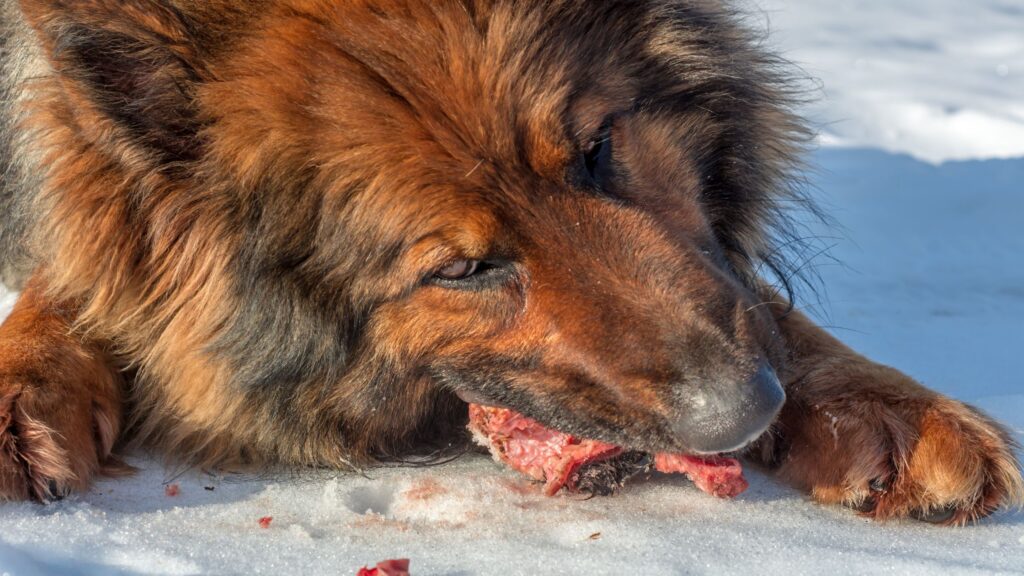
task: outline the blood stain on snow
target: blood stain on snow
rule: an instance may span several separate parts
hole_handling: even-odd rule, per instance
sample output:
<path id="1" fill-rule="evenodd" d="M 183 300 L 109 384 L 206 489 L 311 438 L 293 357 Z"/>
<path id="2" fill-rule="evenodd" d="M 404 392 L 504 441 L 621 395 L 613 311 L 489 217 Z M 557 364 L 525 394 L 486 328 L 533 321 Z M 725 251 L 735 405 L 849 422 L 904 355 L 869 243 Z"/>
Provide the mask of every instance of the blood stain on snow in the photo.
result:
<path id="1" fill-rule="evenodd" d="M 449 491 L 434 478 L 430 477 L 426 477 L 415 482 L 407 489 L 403 493 L 404 498 L 409 501 L 426 501 L 445 494 Z"/>
<path id="2" fill-rule="evenodd" d="M 526 496 L 531 496 L 536 495 L 538 482 L 525 480 L 515 477 L 501 477 L 498 481 L 504 488 L 513 493 Z"/>
<path id="3" fill-rule="evenodd" d="M 270 516 L 266 516 L 259 519 L 258 523 L 259 523 L 260 528 L 265 529 L 269 529 L 274 518 Z"/>
<path id="4" fill-rule="evenodd" d="M 180 487 L 177 483 L 173 483 L 165 486 L 165 495 L 169 497 L 176 497 L 180 495 Z"/>
<path id="5" fill-rule="evenodd" d="M 368 513 L 360 516 L 349 523 L 349 527 L 363 529 L 386 528 L 393 529 L 402 532 L 407 532 L 410 528 L 410 524 L 404 521 L 392 519 L 376 513 Z"/>

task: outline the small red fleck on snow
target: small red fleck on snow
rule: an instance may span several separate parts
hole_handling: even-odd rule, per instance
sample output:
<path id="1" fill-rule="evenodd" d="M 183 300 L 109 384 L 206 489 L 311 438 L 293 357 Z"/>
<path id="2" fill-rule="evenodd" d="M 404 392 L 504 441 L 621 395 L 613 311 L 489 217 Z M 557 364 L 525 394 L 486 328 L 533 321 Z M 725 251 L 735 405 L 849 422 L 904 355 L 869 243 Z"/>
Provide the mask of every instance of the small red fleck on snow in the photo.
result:
<path id="1" fill-rule="evenodd" d="M 165 495 L 169 497 L 176 497 L 180 495 L 180 486 L 175 483 L 173 484 L 169 484 L 165 486 Z"/>
<path id="2" fill-rule="evenodd" d="M 379 570 L 376 568 L 371 569 L 365 566 L 360 569 L 356 576 L 378 576 Z"/>
<path id="3" fill-rule="evenodd" d="M 274 517 L 267 516 L 259 519 L 259 524 L 261 528 L 266 529 L 270 527 Z"/>

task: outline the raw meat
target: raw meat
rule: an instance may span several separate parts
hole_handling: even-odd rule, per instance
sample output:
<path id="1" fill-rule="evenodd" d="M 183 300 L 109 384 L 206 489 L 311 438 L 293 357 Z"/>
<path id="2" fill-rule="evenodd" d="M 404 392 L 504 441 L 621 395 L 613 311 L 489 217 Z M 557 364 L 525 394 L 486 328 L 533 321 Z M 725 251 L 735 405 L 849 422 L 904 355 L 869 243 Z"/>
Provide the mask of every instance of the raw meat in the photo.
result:
<path id="1" fill-rule="evenodd" d="M 664 473 L 681 473 L 687 475 L 699 489 L 714 496 L 722 498 L 732 498 L 747 490 L 748 484 L 742 474 L 741 465 L 737 459 L 712 456 L 707 457 L 671 454 L 656 454 L 655 459 L 655 469 Z"/>
<path id="2" fill-rule="evenodd" d="M 621 486 L 628 477 L 651 468 L 650 456 L 598 441 L 583 439 L 547 428 L 534 420 L 508 409 L 491 407 L 471 403 L 469 428 L 476 442 L 489 449 L 496 459 L 529 476 L 544 483 L 544 494 L 553 495 L 564 487 L 571 491 L 578 491 L 581 476 L 588 480 L 587 492 L 605 494 Z M 699 489 L 717 497 L 730 498 L 741 493 L 749 486 L 743 477 L 740 463 L 735 459 L 717 456 L 695 456 L 679 454 L 656 454 L 653 460 L 653 468 L 664 473 L 681 473 L 687 475 Z M 585 474 L 583 470 L 602 465 L 613 474 Z M 602 477 L 603 486 L 593 486 L 590 479 Z M 617 465 L 620 460 L 627 465 Z"/>
<path id="3" fill-rule="evenodd" d="M 573 473 L 583 465 L 615 456 L 623 451 L 619 447 L 595 441 L 585 440 L 544 427 L 535 421 L 510 410 L 470 404 L 470 428 L 477 442 L 490 449 L 494 456 L 534 479 L 545 483 L 544 493 L 552 496 L 571 481 Z"/>

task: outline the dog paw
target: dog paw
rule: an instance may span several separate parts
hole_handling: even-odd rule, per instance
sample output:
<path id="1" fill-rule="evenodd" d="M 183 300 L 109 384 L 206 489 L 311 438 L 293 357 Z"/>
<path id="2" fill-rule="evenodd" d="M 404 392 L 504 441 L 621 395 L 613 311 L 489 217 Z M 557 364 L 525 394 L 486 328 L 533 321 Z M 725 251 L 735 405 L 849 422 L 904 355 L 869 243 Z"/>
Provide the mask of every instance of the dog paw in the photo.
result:
<path id="1" fill-rule="evenodd" d="M 93 477 L 106 465 L 117 467 L 110 457 L 119 427 L 119 416 L 116 407 L 98 401 L 94 397 L 48 383 L 12 384 L 10 380 L 0 376 L 0 500 L 33 500 L 46 503 L 61 499 L 73 492 L 86 490 Z"/>
<path id="2" fill-rule="evenodd" d="M 808 489 L 817 500 L 828 503 L 843 503 L 876 520 L 910 517 L 938 524 L 961 525 L 981 518 L 1004 506 L 1021 505 L 1024 500 L 1024 482 L 1011 435 L 994 421 L 969 406 L 931 392 L 895 370 L 867 363 L 861 367 L 846 367 L 839 373 L 820 375 L 810 382 L 797 383 L 796 396 L 799 400 L 785 409 L 780 423 L 789 444 L 779 463 L 781 475 Z"/>
<path id="3" fill-rule="evenodd" d="M 905 417 L 892 407 L 883 407 L 882 424 L 887 426 L 882 450 L 876 449 L 875 459 L 888 456 L 888 466 L 869 479 L 858 477 L 849 487 L 843 498 L 857 505 L 864 515 L 879 519 L 909 516 L 932 523 L 949 524 L 964 524 L 986 516 L 1005 504 L 1019 504 L 1024 490 L 1020 470 L 1008 434 L 988 418 L 963 404 L 943 398 L 936 401 L 912 422 L 893 423 L 893 419 Z M 913 428 L 906 434 L 898 429 L 911 424 Z"/>

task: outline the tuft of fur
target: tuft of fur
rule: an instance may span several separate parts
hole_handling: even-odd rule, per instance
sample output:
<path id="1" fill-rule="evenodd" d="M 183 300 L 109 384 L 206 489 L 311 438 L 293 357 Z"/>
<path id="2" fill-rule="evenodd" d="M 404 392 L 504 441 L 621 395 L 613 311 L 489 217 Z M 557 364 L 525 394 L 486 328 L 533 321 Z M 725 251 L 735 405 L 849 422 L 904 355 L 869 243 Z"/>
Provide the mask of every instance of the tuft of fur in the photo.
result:
<path id="1" fill-rule="evenodd" d="M 617 456 L 589 464 L 583 467 L 574 474 L 573 483 L 576 489 L 581 493 L 596 496 L 606 496 L 614 494 L 620 489 L 632 478 L 640 474 L 650 472 L 654 463 L 653 455 L 635 451 L 628 451 Z"/>

